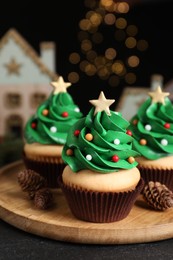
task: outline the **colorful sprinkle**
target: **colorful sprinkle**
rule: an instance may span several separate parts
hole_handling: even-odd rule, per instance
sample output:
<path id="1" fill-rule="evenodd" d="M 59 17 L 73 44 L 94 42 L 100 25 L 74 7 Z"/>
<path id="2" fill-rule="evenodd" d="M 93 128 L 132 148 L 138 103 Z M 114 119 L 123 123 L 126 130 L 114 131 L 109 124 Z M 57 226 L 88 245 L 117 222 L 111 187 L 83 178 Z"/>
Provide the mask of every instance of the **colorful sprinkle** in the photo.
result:
<path id="1" fill-rule="evenodd" d="M 48 109 L 44 109 L 42 112 L 43 115 L 46 116 L 49 114 L 49 110 Z"/>
<path id="2" fill-rule="evenodd" d="M 120 144 L 120 140 L 118 139 L 114 139 L 114 143 L 115 145 L 119 145 Z"/>
<path id="3" fill-rule="evenodd" d="M 74 110 L 76 112 L 80 112 L 80 110 L 77 106 Z"/>
<path id="4" fill-rule="evenodd" d="M 51 132 L 53 133 L 57 132 L 57 128 L 54 126 L 53 125 L 50 129 Z"/>
<path id="5" fill-rule="evenodd" d="M 74 131 L 74 136 L 78 137 L 80 133 L 80 129 L 79 131 L 78 129 Z"/>
<path id="6" fill-rule="evenodd" d="M 88 141 L 92 141 L 93 139 L 93 135 L 91 133 L 87 133 L 85 136 L 85 139 Z"/>
<path id="7" fill-rule="evenodd" d="M 115 156 L 112 156 L 112 161 L 114 162 L 118 162 L 119 161 L 119 157 L 117 155 L 113 155 Z"/>
<path id="8" fill-rule="evenodd" d="M 151 125 L 147 124 L 146 126 L 145 124 L 145 130 L 150 131 L 152 129 Z"/>
<path id="9" fill-rule="evenodd" d="M 167 130 L 168 129 L 170 128 L 170 124 L 169 123 L 165 123 L 164 126 Z"/>
<path id="10" fill-rule="evenodd" d="M 134 119 L 132 123 L 134 124 L 132 125 L 137 125 L 138 121 L 137 119 Z"/>
<path id="11" fill-rule="evenodd" d="M 93 160 L 92 159 L 92 157 L 89 153 L 87 156 L 86 154 L 86 159 L 89 161 Z"/>
<path id="12" fill-rule="evenodd" d="M 34 130 L 35 129 L 37 125 L 34 121 L 33 123 L 32 121 L 31 126 Z"/>
<path id="13" fill-rule="evenodd" d="M 126 133 L 127 134 L 130 136 L 132 136 L 132 132 L 129 130 L 127 130 Z"/>
<path id="14" fill-rule="evenodd" d="M 142 145 L 146 145 L 147 144 L 147 140 L 145 139 L 140 139 L 139 143 Z"/>
<path id="15" fill-rule="evenodd" d="M 73 150 L 71 149 L 67 149 L 66 152 L 67 155 L 69 156 L 73 155 Z"/>
<path id="16" fill-rule="evenodd" d="M 167 146 L 168 145 L 168 141 L 166 139 L 162 139 L 161 142 L 161 143 L 163 146 Z"/>
<path id="17" fill-rule="evenodd" d="M 68 112 L 63 112 L 62 115 L 62 117 L 68 117 Z"/>
<path id="18" fill-rule="evenodd" d="M 128 162 L 131 164 L 135 162 L 135 158 L 131 156 L 131 157 L 128 158 Z"/>

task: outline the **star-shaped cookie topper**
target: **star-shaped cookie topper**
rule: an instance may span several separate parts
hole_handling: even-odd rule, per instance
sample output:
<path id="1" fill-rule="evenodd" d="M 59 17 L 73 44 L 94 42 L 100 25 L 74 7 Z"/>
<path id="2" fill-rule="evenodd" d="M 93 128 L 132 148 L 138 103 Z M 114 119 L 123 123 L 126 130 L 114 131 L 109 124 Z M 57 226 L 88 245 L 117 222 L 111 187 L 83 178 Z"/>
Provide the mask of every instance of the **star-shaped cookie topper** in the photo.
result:
<path id="1" fill-rule="evenodd" d="M 72 85 L 71 84 L 70 82 L 64 82 L 64 80 L 62 76 L 59 76 L 58 80 L 54 82 L 49 83 L 54 87 L 54 89 L 53 94 L 57 94 L 63 92 L 67 92 L 67 88 Z"/>
<path id="2" fill-rule="evenodd" d="M 158 86 L 154 92 L 148 92 L 149 95 L 152 99 L 152 103 L 162 103 L 164 106 L 165 102 L 165 97 L 169 96 L 171 94 L 168 92 L 162 92 L 162 90 L 160 86 Z"/>
<path id="3" fill-rule="evenodd" d="M 98 100 L 89 100 L 90 103 L 95 106 L 95 108 L 94 115 L 95 115 L 99 112 L 105 111 L 107 115 L 111 116 L 109 115 L 111 115 L 110 111 L 109 106 L 115 102 L 115 100 L 113 99 L 106 99 L 104 94 L 103 91 L 101 91 L 99 96 Z"/>

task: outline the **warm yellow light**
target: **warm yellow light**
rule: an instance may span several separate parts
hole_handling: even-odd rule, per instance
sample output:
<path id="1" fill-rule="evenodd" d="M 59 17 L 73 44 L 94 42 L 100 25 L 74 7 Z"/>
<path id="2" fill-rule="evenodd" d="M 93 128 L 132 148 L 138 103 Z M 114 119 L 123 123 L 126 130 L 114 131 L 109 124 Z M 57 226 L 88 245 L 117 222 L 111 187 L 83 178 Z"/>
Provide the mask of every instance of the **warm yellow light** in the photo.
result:
<path id="1" fill-rule="evenodd" d="M 78 53 L 74 52 L 75 53 L 71 53 L 69 57 L 69 60 L 72 64 L 76 64 L 80 62 L 80 55 Z"/>
<path id="2" fill-rule="evenodd" d="M 93 60 L 97 57 L 97 53 L 95 51 L 91 50 L 92 51 L 87 52 L 86 56 L 87 60 L 91 61 L 95 61 Z"/>
<path id="3" fill-rule="evenodd" d="M 94 62 L 97 68 L 98 67 L 105 65 L 106 61 L 106 58 L 102 56 L 99 56 L 95 58 Z"/>
<path id="4" fill-rule="evenodd" d="M 129 66 L 132 67 L 137 67 L 139 64 L 139 58 L 138 57 L 134 55 L 135 56 L 131 56 L 127 59 L 129 60 L 127 61 Z"/>
<path id="5" fill-rule="evenodd" d="M 113 2 L 113 0 L 100 0 L 100 4 L 105 7 L 112 6 Z"/>
<path id="6" fill-rule="evenodd" d="M 127 47 L 128 48 L 134 48 L 136 45 L 136 39 L 133 37 L 128 37 L 125 42 L 125 44 Z"/>
<path id="7" fill-rule="evenodd" d="M 82 60 L 84 61 L 81 61 L 79 66 L 81 71 L 85 71 L 85 67 L 90 63 L 86 60 Z"/>
<path id="8" fill-rule="evenodd" d="M 145 51 L 148 47 L 148 42 L 145 40 L 139 40 L 137 43 L 137 49 L 141 51 Z"/>
<path id="9" fill-rule="evenodd" d="M 116 18 L 114 14 L 108 13 L 110 14 L 106 14 L 104 18 L 104 22 L 108 25 L 113 25 L 115 22 Z"/>
<path id="10" fill-rule="evenodd" d="M 120 13 L 127 13 L 129 11 L 129 7 L 128 3 L 124 2 L 121 2 L 117 3 L 117 5 L 116 11 L 118 11 Z"/>
<path id="11" fill-rule="evenodd" d="M 124 66 L 121 61 L 117 61 L 113 63 L 112 67 L 112 71 L 116 74 L 118 74 L 118 75 L 122 73 L 124 69 Z"/>
<path id="12" fill-rule="evenodd" d="M 81 49 L 86 52 L 92 49 L 92 44 L 90 40 L 83 40 L 81 44 Z"/>
<path id="13" fill-rule="evenodd" d="M 108 48 L 105 52 L 105 57 L 109 60 L 113 60 L 115 58 L 117 53 L 115 49 L 113 48 Z"/>
<path id="14" fill-rule="evenodd" d="M 131 25 L 127 26 L 127 27 L 126 31 L 129 36 L 135 36 L 138 32 L 138 28 L 134 25 Z"/>
<path id="15" fill-rule="evenodd" d="M 108 71 L 107 67 L 103 66 L 102 68 L 101 66 L 97 72 L 98 76 L 103 79 L 107 79 L 109 76 L 109 69 Z"/>
<path id="16" fill-rule="evenodd" d="M 79 81 L 79 74 L 75 72 L 70 72 L 68 75 L 68 81 L 72 83 L 73 84 Z"/>
<path id="17" fill-rule="evenodd" d="M 91 15 L 91 16 L 89 20 L 90 20 L 91 24 L 94 26 L 99 26 L 101 24 L 102 20 L 102 19 L 101 15 L 95 12 Z"/>
<path id="18" fill-rule="evenodd" d="M 118 18 L 115 23 L 116 27 L 119 29 L 124 29 L 127 25 L 127 23 L 126 19 L 122 18 Z"/>
<path id="19" fill-rule="evenodd" d="M 127 73 L 125 76 L 125 81 L 129 84 L 134 84 L 136 80 L 136 75 L 133 73 Z"/>
<path id="20" fill-rule="evenodd" d="M 91 25 L 91 24 L 90 20 L 86 19 L 82 19 L 79 23 L 79 25 L 80 29 L 86 31 L 90 29 Z"/>
<path id="21" fill-rule="evenodd" d="M 89 76 L 93 76 L 96 72 L 97 71 L 96 67 L 92 64 L 88 64 L 85 68 L 85 73 Z"/>

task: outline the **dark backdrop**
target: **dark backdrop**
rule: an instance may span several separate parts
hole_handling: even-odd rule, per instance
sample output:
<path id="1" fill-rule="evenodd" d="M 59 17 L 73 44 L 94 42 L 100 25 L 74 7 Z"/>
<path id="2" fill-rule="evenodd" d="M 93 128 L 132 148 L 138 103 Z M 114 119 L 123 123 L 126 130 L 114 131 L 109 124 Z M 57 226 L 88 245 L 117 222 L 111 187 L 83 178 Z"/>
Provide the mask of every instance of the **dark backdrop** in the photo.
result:
<path id="1" fill-rule="evenodd" d="M 80 49 L 77 34 L 79 31 L 78 23 L 85 16 L 87 9 L 84 4 L 84 0 L 66 0 L 54 2 L 46 1 L 46 3 L 36 3 L 40 6 L 35 6 L 36 1 L 25 1 L 18 3 L 17 1 L 9 2 L 4 2 L 0 9 L 0 37 L 2 37 L 7 30 L 12 27 L 16 28 L 35 49 L 39 53 L 39 43 L 42 41 L 55 41 L 57 48 L 57 62 L 56 67 L 57 73 L 62 75 L 67 82 L 67 76 L 69 72 L 74 70 L 73 66 L 69 61 L 69 53 Z M 172 37 L 173 31 L 172 19 L 173 13 L 173 5 L 172 1 L 140 1 L 135 1 L 130 10 L 127 17 L 128 21 L 138 26 L 139 32 L 139 37 L 148 41 L 149 45 L 148 49 L 140 55 L 141 62 L 136 72 L 137 76 L 137 80 L 134 85 L 137 86 L 148 86 L 150 83 L 150 78 L 152 74 L 158 73 L 164 75 L 164 84 L 173 78 L 173 41 Z M 86 113 L 90 107 L 88 100 L 97 98 L 101 90 L 103 90 L 107 98 L 115 98 L 117 103 L 125 84 L 123 84 L 115 88 L 108 86 L 106 82 L 94 77 L 88 77 L 83 74 L 80 78 L 79 82 L 73 85 L 69 91 L 74 97 L 84 113 Z"/>

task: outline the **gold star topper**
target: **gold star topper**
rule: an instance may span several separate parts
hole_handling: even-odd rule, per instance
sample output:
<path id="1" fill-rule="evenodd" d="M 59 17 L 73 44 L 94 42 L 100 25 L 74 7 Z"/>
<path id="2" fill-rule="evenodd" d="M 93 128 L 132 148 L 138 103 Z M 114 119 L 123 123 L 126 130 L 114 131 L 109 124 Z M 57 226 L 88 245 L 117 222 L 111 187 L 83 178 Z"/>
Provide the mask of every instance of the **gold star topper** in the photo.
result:
<path id="1" fill-rule="evenodd" d="M 162 92 L 162 90 L 160 86 L 158 86 L 156 90 L 153 92 L 148 92 L 149 95 L 152 99 L 152 103 L 162 103 L 164 106 L 165 102 L 165 97 L 169 96 L 171 94 L 167 92 Z"/>
<path id="2" fill-rule="evenodd" d="M 58 80 L 56 82 L 52 82 L 50 83 L 54 88 L 54 92 L 52 93 L 57 94 L 63 92 L 67 92 L 67 88 L 72 85 L 71 84 L 70 82 L 64 82 L 64 80 L 62 76 L 59 76 Z"/>
<path id="3" fill-rule="evenodd" d="M 95 106 L 95 108 L 94 115 L 95 115 L 99 112 L 105 111 L 107 115 L 111 116 L 109 115 L 111 115 L 110 111 L 109 106 L 115 102 L 115 100 L 113 99 L 106 99 L 104 94 L 103 91 L 101 91 L 99 96 L 98 100 L 89 100 L 90 103 Z"/>

